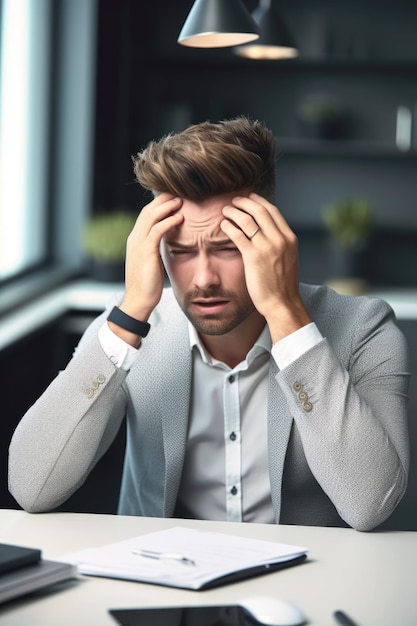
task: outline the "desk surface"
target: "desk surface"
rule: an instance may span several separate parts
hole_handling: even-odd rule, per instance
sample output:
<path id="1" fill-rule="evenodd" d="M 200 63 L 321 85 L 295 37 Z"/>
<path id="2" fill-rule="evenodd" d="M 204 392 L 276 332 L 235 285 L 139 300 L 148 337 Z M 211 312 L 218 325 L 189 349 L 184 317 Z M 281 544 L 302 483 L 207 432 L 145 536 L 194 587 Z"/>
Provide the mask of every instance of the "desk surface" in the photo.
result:
<path id="1" fill-rule="evenodd" d="M 361 626 L 415 626 L 417 617 L 417 532 L 388 532 L 360 533 L 351 529 L 228 523 L 68 513 L 56 513 L 32 515 L 18 510 L 0 510 L 0 542 L 41 547 L 44 557 L 53 558 L 88 547 L 101 545 L 176 525 L 213 530 L 244 536 L 305 546 L 310 549 L 308 562 L 299 566 L 204 592 L 197 592 L 131 582 L 89 577 L 82 577 L 43 592 L 0 606 L 0 626 L 72 626 L 77 625 L 116 626 L 107 609 L 160 606 L 232 604 L 249 595 L 258 594 L 276 595 L 293 601 L 302 608 L 312 626 L 336 626 L 332 613 L 336 609 L 343 609 Z"/>

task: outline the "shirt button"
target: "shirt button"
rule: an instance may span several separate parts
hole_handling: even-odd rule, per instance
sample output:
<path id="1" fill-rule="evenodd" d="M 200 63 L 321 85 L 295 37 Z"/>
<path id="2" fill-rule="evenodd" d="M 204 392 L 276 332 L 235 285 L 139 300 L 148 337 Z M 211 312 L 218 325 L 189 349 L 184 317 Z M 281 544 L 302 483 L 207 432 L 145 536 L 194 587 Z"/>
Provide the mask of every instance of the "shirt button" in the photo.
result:
<path id="1" fill-rule="evenodd" d="M 235 381 L 235 377 L 234 375 L 230 375 L 228 379 L 229 383 L 233 383 Z"/>
<path id="2" fill-rule="evenodd" d="M 232 495 L 236 495 L 237 494 L 237 490 L 236 486 L 233 486 L 230 491 L 230 492 Z"/>
<path id="3" fill-rule="evenodd" d="M 232 432 L 229 437 L 231 441 L 235 441 L 237 437 L 235 432 Z"/>
<path id="4" fill-rule="evenodd" d="M 298 392 L 302 390 L 302 386 L 300 382 L 299 381 L 295 381 L 293 384 L 293 387 L 294 391 Z"/>

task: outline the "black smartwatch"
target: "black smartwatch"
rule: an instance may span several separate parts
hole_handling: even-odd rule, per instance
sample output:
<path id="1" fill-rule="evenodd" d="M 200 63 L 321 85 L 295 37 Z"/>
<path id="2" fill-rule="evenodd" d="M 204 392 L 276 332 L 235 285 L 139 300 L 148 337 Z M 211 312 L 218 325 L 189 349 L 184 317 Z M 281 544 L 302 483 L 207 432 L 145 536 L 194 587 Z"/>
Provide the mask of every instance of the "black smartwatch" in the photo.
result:
<path id="1" fill-rule="evenodd" d="M 139 321 L 125 313 L 116 306 L 114 306 L 107 319 L 122 328 L 139 336 L 143 338 L 147 336 L 151 327 L 150 323 Z"/>

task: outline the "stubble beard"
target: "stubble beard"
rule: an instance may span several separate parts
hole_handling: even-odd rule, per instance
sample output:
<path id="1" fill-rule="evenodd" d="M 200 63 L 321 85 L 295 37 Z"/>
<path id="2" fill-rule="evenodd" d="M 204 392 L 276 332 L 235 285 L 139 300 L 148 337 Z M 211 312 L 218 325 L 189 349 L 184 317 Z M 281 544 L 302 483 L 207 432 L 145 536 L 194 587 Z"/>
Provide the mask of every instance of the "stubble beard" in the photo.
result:
<path id="1" fill-rule="evenodd" d="M 200 335 L 220 336 L 228 333 L 236 328 L 254 312 L 255 308 L 249 297 L 245 302 L 237 300 L 235 293 L 221 291 L 199 292 L 187 293 L 182 300 L 177 298 L 179 305 L 187 318 Z M 229 305 L 230 311 L 220 314 L 201 314 L 193 312 L 191 303 L 194 299 L 203 297 L 224 299 L 229 301 Z"/>

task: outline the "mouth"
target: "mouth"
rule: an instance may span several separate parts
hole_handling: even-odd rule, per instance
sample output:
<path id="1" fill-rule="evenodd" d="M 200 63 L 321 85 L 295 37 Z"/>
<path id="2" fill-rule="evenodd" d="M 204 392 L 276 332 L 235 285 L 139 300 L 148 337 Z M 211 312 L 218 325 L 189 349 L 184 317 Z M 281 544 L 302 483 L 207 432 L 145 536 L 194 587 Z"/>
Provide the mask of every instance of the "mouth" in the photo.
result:
<path id="1" fill-rule="evenodd" d="M 217 314 L 223 312 L 229 304 L 229 300 L 210 298 L 212 299 L 197 299 L 192 301 L 191 305 L 198 313 L 207 315 L 208 314 Z"/>

